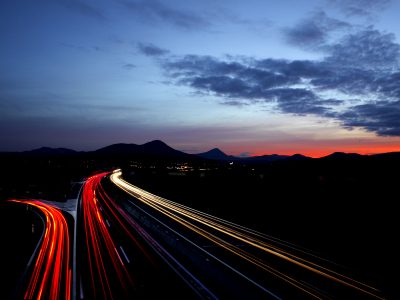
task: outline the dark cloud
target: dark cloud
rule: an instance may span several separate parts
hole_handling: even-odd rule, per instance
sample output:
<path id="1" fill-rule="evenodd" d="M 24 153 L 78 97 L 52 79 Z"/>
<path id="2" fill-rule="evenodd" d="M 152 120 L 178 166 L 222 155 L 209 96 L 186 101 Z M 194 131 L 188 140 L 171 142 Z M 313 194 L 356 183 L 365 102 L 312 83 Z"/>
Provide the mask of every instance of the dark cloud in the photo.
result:
<path id="1" fill-rule="evenodd" d="M 387 97 L 394 99 L 400 99 L 400 72 L 397 72 L 393 73 L 388 76 L 383 76 L 377 79 L 374 83 L 375 90 L 383 94 Z"/>
<path id="2" fill-rule="evenodd" d="M 103 21 L 107 19 L 101 9 L 97 7 L 82 0 L 59 0 L 62 5 L 75 12 L 88 17 Z"/>
<path id="3" fill-rule="evenodd" d="M 271 59 L 266 59 L 260 60 L 254 62 L 255 66 L 264 70 L 268 70 L 276 74 L 281 74 L 284 76 L 288 76 L 300 78 L 324 78 L 332 76 L 334 74 L 332 69 L 328 65 L 324 63 L 319 61 L 301 60 L 292 60 L 294 61 Z"/>
<path id="4" fill-rule="evenodd" d="M 395 42 L 393 35 L 369 27 L 362 30 L 346 35 L 336 43 L 326 44 L 325 49 L 327 56 L 321 60 L 258 59 L 246 57 L 227 57 L 220 59 L 209 56 L 189 55 L 181 57 L 166 56 L 160 61 L 167 76 L 176 84 L 191 86 L 197 93 L 221 97 L 221 104 L 238 106 L 249 105 L 256 103 L 265 103 L 281 112 L 299 115 L 316 115 L 339 120 L 345 128 L 360 127 L 381 135 L 400 135 L 400 78 L 399 61 L 400 45 Z M 369 100 L 375 98 L 380 100 L 371 104 Z"/>
<path id="5" fill-rule="evenodd" d="M 199 29 L 207 27 L 210 25 L 208 19 L 200 15 L 195 12 L 179 10 L 168 6 L 165 1 L 161 2 L 156 0 L 144 0 L 142 1 L 126 1 L 122 2 L 125 7 L 129 9 L 136 17 L 140 18 L 145 21 L 149 22 L 163 22 L 174 26 L 180 28 L 188 30 Z"/>
<path id="6" fill-rule="evenodd" d="M 146 44 L 138 43 L 137 46 L 138 50 L 143 54 L 147 56 L 161 56 L 166 54 L 170 52 L 169 51 L 165 49 L 163 49 L 151 44 Z"/>
<path id="7" fill-rule="evenodd" d="M 302 114 L 323 114 L 329 110 L 329 106 L 333 104 L 333 101 L 325 102 L 311 91 L 305 88 L 294 88 L 293 86 L 297 84 L 301 84 L 301 79 L 303 75 L 312 73 L 321 74 L 321 71 L 314 67 L 312 62 L 302 61 L 278 61 L 274 60 L 254 61 L 250 64 L 243 62 L 231 62 L 221 61 L 214 58 L 190 55 L 178 60 L 164 63 L 165 70 L 181 84 L 188 85 L 203 93 L 208 93 L 231 99 L 222 103 L 230 105 L 244 105 L 253 102 L 263 101 L 269 103 L 276 103 L 278 108 L 282 111 L 287 113 Z"/>
<path id="8" fill-rule="evenodd" d="M 317 45 L 321 44 L 325 42 L 327 33 L 316 22 L 311 21 L 307 20 L 309 21 L 304 21 L 300 24 L 298 24 L 292 28 L 286 30 L 286 36 L 289 43 L 302 46 Z"/>
<path id="9" fill-rule="evenodd" d="M 386 136 L 400 136 L 400 101 L 396 101 L 392 102 L 388 101 L 376 101 L 378 102 L 354 106 L 344 113 L 338 115 L 338 118 L 343 121 L 343 125 L 349 128 L 358 127 L 362 127 L 369 131 L 375 132 L 379 135 Z"/>
<path id="10" fill-rule="evenodd" d="M 332 4 L 336 6 L 348 16 L 369 16 L 379 11 L 386 9 L 393 0 L 327 0 L 327 2 Z"/>
<path id="11" fill-rule="evenodd" d="M 137 67 L 136 66 L 136 65 L 129 63 L 126 64 L 125 65 L 124 63 L 123 68 L 127 70 L 131 70 Z"/>
<path id="12" fill-rule="evenodd" d="M 241 153 L 237 156 L 245 158 L 248 157 L 252 156 L 254 154 L 251 152 L 243 152 Z"/>
<path id="13" fill-rule="evenodd" d="M 328 46 L 326 50 L 330 52 L 330 55 L 327 59 L 328 62 L 332 62 L 333 64 L 353 67 L 358 66 L 364 69 L 389 68 L 398 67 L 398 65 L 400 54 L 400 45 L 396 43 L 394 34 L 390 33 L 383 33 L 369 26 L 367 29 L 351 34 L 346 35 L 340 42 Z"/>
<path id="14" fill-rule="evenodd" d="M 324 62 L 338 66 L 344 66 L 366 70 L 366 69 L 389 68 L 398 68 L 400 53 L 400 45 L 396 43 L 394 34 L 380 31 L 371 26 L 356 30 L 356 28 L 345 22 L 328 17 L 323 11 L 314 14 L 309 18 L 304 20 L 295 26 L 284 30 L 284 34 L 287 41 L 293 45 L 314 50 L 318 50 L 326 54 Z M 341 37 L 331 42 L 331 33 L 335 33 Z"/>
<path id="15" fill-rule="evenodd" d="M 311 91 L 303 88 L 280 88 L 278 89 L 274 89 L 268 90 L 266 99 L 274 99 L 278 104 L 279 109 L 283 112 L 301 115 L 312 114 L 322 115 L 330 109 L 328 107 L 323 105 L 323 101 Z"/>
<path id="16" fill-rule="evenodd" d="M 346 94 L 353 95 L 351 94 L 365 95 L 374 91 L 374 81 L 376 77 L 376 72 L 365 70 L 358 68 L 350 68 L 345 65 L 325 64 L 321 64 L 321 68 L 325 68 L 330 69 L 329 76 L 318 76 L 312 77 L 310 83 L 315 87 L 321 90 L 335 90 Z"/>
<path id="17" fill-rule="evenodd" d="M 291 44 L 298 46 L 309 48 L 319 47 L 325 44 L 328 38 L 330 33 L 338 30 L 342 30 L 351 28 L 351 24 L 332 18 L 328 17 L 325 12 L 320 11 L 313 14 L 308 18 L 303 20 L 299 23 L 292 27 L 284 29 L 284 33 L 287 41 Z"/>
<path id="18" fill-rule="evenodd" d="M 278 86 L 300 83 L 300 78 L 295 74 L 281 74 L 273 70 L 263 69 L 258 67 L 252 63 L 248 63 L 244 61 L 224 61 L 208 56 L 201 56 L 189 55 L 180 59 L 164 62 L 164 69 L 173 77 L 181 78 L 183 83 L 199 88 L 222 93 L 225 90 L 229 90 L 228 84 L 234 90 L 243 92 L 248 91 L 247 97 L 254 98 L 260 97 L 262 90 Z"/>

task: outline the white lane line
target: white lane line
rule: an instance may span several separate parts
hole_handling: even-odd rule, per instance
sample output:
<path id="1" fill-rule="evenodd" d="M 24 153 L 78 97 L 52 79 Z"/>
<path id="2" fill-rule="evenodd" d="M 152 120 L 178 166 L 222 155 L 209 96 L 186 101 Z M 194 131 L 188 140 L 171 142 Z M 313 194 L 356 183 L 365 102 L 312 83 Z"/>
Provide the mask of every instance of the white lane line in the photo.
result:
<path id="1" fill-rule="evenodd" d="M 80 276 L 80 299 L 84 299 L 84 295 L 82 282 L 82 278 Z"/>
<path id="2" fill-rule="evenodd" d="M 266 293 L 270 295 L 276 299 L 283 300 L 271 291 L 245 275 L 224 261 L 218 258 L 209 252 L 202 248 L 186 237 L 176 231 L 158 219 L 154 216 L 143 209 L 136 204 L 129 198 L 127 202 L 134 206 L 145 214 L 171 231 L 184 240 L 185 240 L 190 244 L 204 253 L 216 261 L 220 263 L 229 269 L 254 285 Z M 136 196 L 127 191 L 127 193 L 134 197 Z M 195 278 L 190 272 L 187 273 Z M 204 286 L 202 285 L 204 289 L 209 290 Z M 218 298 L 214 296 L 216 300 Z"/>
<path id="3" fill-rule="evenodd" d="M 127 262 L 130 263 L 130 261 L 123 248 L 121 247 L 123 246 L 119 246 L 119 247 Z"/>

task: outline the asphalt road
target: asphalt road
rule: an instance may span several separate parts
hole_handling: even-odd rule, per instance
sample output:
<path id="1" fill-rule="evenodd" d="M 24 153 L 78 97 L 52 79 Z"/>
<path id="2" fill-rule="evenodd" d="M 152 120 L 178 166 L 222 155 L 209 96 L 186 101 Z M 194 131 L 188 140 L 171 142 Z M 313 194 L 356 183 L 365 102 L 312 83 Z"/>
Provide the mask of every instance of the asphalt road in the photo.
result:
<path id="1" fill-rule="evenodd" d="M 157 196 L 123 180 L 121 171 L 117 170 L 90 176 L 84 183 L 77 203 L 75 239 L 71 226 L 72 222 L 62 211 L 48 204 L 34 200 L 14 200 L 9 202 L 30 207 L 41 214 L 43 221 L 43 234 L 26 269 L 25 282 L 20 285 L 22 298 L 33 299 L 92 299 L 291 299 L 385 299 L 380 291 L 350 276 L 347 269 L 323 258 L 311 251 L 273 237 Z M 74 258 L 77 264 L 71 264 Z"/>
<path id="2" fill-rule="evenodd" d="M 175 288 L 179 286 L 179 292 L 187 299 L 195 298 L 196 293 L 186 285 L 176 273 L 171 270 L 168 259 L 159 255 L 160 247 L 157 242 L 147 235 L 141 226 L 126 215 L 108 194 L 103 187 L 101 181 L 106 174 L 98 174 L 87 179 L 83 189 L 81 203 L 78 211 L 77 248 L 77 299 L 154 299 L 160 296 L 172 298 L 177 294 Z"/>
<path id="3" fill-rule="evenodd" d="M 120 172 L 114 172 L 110 177 L 111 181 L 132 197 L 121 197 L 119 201 L 120 206 L 134 219 L 138 221 L 141 225 L 196 277 L 217 297 L 235 299 L 249 298 L 254 299 L 276 298 L 291 299 L 314 298 L 325 299 L 329 298 L 338 299 L 349 298 L 354 299 L 383 298 L 382 294 L 373 287 L 349 277 L 343 268 L 318 256 L 313 252 L 263 234 L 159 197 L 141 189 L 123 180 Z"/>
<path id="4" fill-rule="evenodd" d="M 23 276 L 21 277 L 22 281 L 19 286 L 17 298 L 30 299 L 70 299 L 72 271 L 71 256 L 70 227 L 66 218 L 60 210 L 48 204 L 35 200 L 10 200 L 9 202 L 18 204 L 29 209 L 36 210 L 41 216 L 43 220 L 43 232 L 28 263 Z M 32 223 L 32 234 L 36 229 L 35 223 Z"/>

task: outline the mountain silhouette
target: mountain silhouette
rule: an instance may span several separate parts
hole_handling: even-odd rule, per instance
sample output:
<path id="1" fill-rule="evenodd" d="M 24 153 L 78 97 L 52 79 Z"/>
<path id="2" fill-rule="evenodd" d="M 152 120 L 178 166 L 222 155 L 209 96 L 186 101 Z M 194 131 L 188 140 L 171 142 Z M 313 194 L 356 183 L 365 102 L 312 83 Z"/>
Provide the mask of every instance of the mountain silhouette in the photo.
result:
<path id="1" fill-rule="evenodd" d="M 390 152 L 386 153 L 382 153 L 371 155 L 372 158 L 379 159 L 399 159 L 400 157 L 400 152 Z"/>
<path id="2" fill-rule="evenodd" d="M 119 143 L 104 147 L 92 152 L 92 153 L 96 155 L 119 156 L 144 157 L 175 158 L 179 158 L 183 159 L 194 158 L 195 156 L 176 150 L 159 140 L 155 140 L 142 145 Z"/>
<path id="3" fill-rule="evenodd" d="M 47 155 L 70 155 L 78 153 L 77 151 L 65 148 L 56 148 L 46 147 L 42 147 L 40 148 L 27 151 L 23 151 L 22 153 L 30 155 L 46 156 Z"/>
<path id="4" fill-rule="evenodd" d="M 335 160 L 352 159 L 358 159 L 364 157 L 364 155 L 362 155 L 355 153 L 354 153 L 335 152 L 331 154 L 320 158 L 320 159 L 325 160 Z"/>
<path id="5" fill-rule="evenodd" d="M 246 157 L 239 157 L 226 154 L 218 148 L 214 148 L 206 152 L 195 154 L 188 154 L 173 148 L 160 140 L 154 140 L 140 145 L 132 143 L 117 143 L 92 151 L 77 151 L 66 148 L 59 148 L 43 147 L 27 151 L 15 152 L 0 152 L 3 156 L 12 155 L 22 156 L 21 155 L 44 157 L 49 156 L 83 156 L 87 158 L 94 157 L 100 157 L 147 158 L 189 160 L 196 160 L 203 159 L 225 161 L 238 161 L 246 163 L 266 163 L 282 161 L 300 161 L 305 160 L 330 161 L 345 161 L 376 160 L 385 160 L 400 159 L 400 152 L 395 152 L 381 153 L 370 155 L 363 155 L 356 153 L 335 152 L 323 157 L 317 158 L 308 157 L 301 154 L 295 154 L 291 156 L 275 154 Z"/>
<path id="6" fill-rule="evenodd" d="M 299 161 L 312 160 L 312 158 L 307 156 L 305 156 L 301 154 L 294 154 L 294 155 L 287 157 L 286 160 L 291 161 Z"/>
<path id="7" fill-rule="evenodd" d="M 235 157 L 233 157 L 226 154 L 218 148 L 214 148 L 204 153 L 195 154 L 198 156 L 206 159 L 219 160 L 229 160 Z"/>
<path id="8" fill-rule="evenodd" d="M 257 162 L 261 162 L 259 163 L 266 162 L 272 162 L 286 159 L 290 156 L 284 155 L 272 154 L 270 155 L 266 155 L 256 156 L 244 158 L 246 161 Z"/>

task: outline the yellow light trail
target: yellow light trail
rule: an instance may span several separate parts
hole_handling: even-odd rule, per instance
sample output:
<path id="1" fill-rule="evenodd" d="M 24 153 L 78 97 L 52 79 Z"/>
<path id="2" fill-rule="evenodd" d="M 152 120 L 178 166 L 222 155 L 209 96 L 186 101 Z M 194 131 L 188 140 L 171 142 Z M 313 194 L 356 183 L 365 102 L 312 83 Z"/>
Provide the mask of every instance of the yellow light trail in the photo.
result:
<path id="1" fill-rule="evenodd" d="M 319 291 L 294 278 L 275 269 L 254 255 L 239 248 L 228 241 L 216 236 L 195 224 L 192 221 L 210 228 L 260 250 L 301 268 L 343 285 L 349 287 L 376 298 L 383 299 L 379 294 L 378 290 L 361 282 L 355 280 L 321 265 L 306 258 L 300 257 L 300 253 L 315 259 L 322 259 L 314 255 L 298 249 L 292 245 L 283 241 L 275 239 L 250 229 L 182 205 L 152 194 L 125 181 L 121 178 L 122 172 L 118 170 L 113 172 L 110 176 L 111 181 L 123 190 L 134 197 L 189 229 L 199 234 L 216 244 L 246 260 L 312 296 L 316 298 L 321 298 Z M 299 253 L 289 253 L 294 250 Z M 282 249 L 283 246 L 289 249 Z"/>

